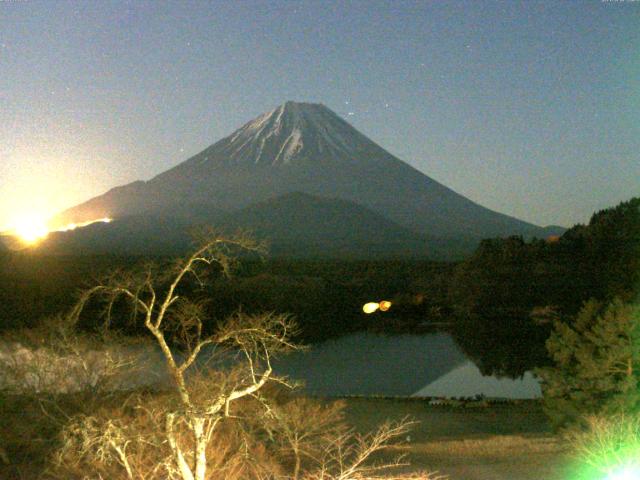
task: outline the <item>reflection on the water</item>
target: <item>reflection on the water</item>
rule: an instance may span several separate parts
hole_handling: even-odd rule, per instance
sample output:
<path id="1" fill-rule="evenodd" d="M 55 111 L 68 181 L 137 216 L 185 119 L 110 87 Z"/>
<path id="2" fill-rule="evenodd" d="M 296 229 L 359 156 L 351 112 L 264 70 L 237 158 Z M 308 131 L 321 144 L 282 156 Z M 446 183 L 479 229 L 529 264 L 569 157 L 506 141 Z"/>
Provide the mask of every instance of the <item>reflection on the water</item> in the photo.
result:
<path id="1" fill-rule="evenodd" d="M 439 389 L 436 396 L 457 397 L 484 394 L 490 396 L 512 398 L 530 398 L 539 396 L 539 386 L 529 373 L 524 381 L 484 377 L 456 344 L 450 335 L 443 333 L 387 336 L 370 333 L 357 333 L 312 346 L 308 351 L 296 353 L 278 361 L 276 365 L 277 372 L 304 381 L 308 392 L 319 395 L 388 395 L 409 396 L 426 389 L 432 384 Z"/>

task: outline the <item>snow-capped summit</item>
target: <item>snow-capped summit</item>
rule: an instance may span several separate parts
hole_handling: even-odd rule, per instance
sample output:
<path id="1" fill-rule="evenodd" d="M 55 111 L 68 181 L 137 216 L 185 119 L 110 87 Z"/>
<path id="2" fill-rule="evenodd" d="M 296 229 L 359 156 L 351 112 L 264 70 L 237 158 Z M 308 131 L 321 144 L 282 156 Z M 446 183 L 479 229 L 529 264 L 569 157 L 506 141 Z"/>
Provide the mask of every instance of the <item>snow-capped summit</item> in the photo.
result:
<path id="1" fill-rule="evenodd" d="M 240 161 L 267 162 L 273 165 L 287 164 L 299 158 L 313 157 L 315 153 L 337 156 L 352 156 L 351 149 L 358 143 L 364 143 L 368 140 L 322 104 L 300 103 L 290 101 L 248 123 L 229 138 L 227 145 L 220 145 L 230 157 Z"/>
<path id="2" fill-rule="evenodd" d="M 232 134 L 208 148 L 188 161 L 185 165 L 200 164 L 212 164 L 219 162 L 230 164 L 254 164 L 278 166 L 301 161 L 337 159 L 344 161 L 356 161 L 359 152 L 376 146 L 373 142 L 359 132 L 324 105 L 289 101 L 271 111 L 261 115 L 247 123 Z"/>
<path id="3" fill-rule="evenodd" d="M 135 182 L 112 190 L 64 212 L 58 218 L 59 223 L 80 222 L 97 218 L 149 213 L 178 216 L 195 208 L 231 212 L 293 192 L 299 192 L 322 198 L 335 198 L 357 203 L 403 226 L 421 234 L 443 237 L 483 238 L 516 234 L 546 237 L 546 232 L 539 227 L 482 207 L 434 180 L 389 153 L 322 104 L 289 102 L 246 123 L 239 129 L 187 160 L 145 182 Z"/>

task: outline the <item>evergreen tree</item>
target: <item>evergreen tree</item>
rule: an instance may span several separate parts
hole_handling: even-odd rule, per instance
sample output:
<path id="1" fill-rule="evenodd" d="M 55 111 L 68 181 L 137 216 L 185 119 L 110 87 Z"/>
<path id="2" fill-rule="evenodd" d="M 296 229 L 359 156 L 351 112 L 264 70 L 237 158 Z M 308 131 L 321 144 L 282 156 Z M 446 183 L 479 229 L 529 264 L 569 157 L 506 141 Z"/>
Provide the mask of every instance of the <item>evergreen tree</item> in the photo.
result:
<path id="1" fill-rule="evenodd" d="M 587 301 L 572 324 L 555 321 L 553 332 L 545 344 L 550 356 L 554 362 L 555 366 L 539 369 L 535 372 L 542 378 L 545 409 L 553 424 L 558 428 L 579 424 L 587 415 L 607 415 L 637 413 L 640 409 L 640 306 L 626 303 L 616 299 L 607 306 L 595 300 Z"/>

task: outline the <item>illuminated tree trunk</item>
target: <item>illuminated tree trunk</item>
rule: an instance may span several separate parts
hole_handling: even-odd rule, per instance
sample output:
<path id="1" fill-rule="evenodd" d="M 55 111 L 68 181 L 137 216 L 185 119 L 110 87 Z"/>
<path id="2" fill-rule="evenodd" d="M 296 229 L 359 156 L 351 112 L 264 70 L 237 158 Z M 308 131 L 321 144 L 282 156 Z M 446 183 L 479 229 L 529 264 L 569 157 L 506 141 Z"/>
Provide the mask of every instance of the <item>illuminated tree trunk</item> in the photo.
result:
<path id="1" fill-rule="evenodd" d="M 207 440 L 204 431 L 205 417 L 196 417 L 192 419 L 193 428 L 195 439 L 195 480 L 205 480 L 206 468 L 207 464 L 206 457 L 206 448 Z"/>
<path id="2" fill-rule="evenodd" d="M 167 439 L 173 455 L 178 467 L 178 470 L 183 480 L 194 480 L 193 474 L 189 466 L 179 445 L 177 444 L 173 427 L 175 415 L 173 414 L 168 414 L 166 418 L 166 431 Z"/>

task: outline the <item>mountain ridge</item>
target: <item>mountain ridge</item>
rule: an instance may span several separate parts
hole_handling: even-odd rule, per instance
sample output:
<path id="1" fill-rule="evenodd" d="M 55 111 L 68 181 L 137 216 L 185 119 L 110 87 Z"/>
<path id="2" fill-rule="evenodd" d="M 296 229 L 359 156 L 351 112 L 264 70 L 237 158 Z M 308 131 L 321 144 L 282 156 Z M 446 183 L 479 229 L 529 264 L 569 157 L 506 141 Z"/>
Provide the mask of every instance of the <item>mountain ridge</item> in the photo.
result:
<path id="1" fill-rule="evenodd" d="M 250 205 L 296 191 L 325 198 L 338 198 L 359 204 L 418 234 L 439 237 L 466 237 L 481 238 L 519 234 L 527 237 L 548 235 L 546 229 L 483 207 L 434 180 L 386 151 L 324 105 L 311 103 L 287 102 L 275 109 L 245 123 L 242 127 L 183 162 L 145 182 L 140 181 L 114 188 L 104 194 L 63 212 L 55 219 L 60 224 L 85 221 L 94 218 L 141 214 L 182 214 L 193 204 L 211 204 L 221 211 L 237 211 Z"/>

